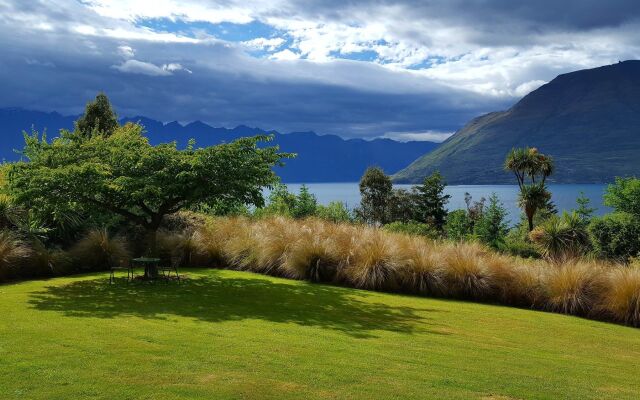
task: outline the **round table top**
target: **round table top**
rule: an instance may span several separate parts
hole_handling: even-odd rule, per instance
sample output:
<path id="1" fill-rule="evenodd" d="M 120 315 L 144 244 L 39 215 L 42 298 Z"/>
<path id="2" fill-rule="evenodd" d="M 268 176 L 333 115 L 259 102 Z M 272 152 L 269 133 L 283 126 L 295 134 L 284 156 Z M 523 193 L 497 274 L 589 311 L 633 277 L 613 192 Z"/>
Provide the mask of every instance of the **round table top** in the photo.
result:
<path id="1" fill-rule="evenodd" d="M 160 261 L 160 259 L 158 258 L 142 257 L 138 257 L 140 258 L 134 258 L 133 261 L 143 263 L 156 263 Z"/>

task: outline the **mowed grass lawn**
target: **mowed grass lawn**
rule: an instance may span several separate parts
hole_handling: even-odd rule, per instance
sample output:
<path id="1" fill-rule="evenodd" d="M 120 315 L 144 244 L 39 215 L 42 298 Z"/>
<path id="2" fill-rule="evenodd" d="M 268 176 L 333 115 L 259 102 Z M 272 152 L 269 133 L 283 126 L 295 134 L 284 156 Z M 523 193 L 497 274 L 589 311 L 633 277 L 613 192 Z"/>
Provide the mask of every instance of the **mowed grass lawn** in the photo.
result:
<path id="1" fill-rule="evenodd" d="M 255 399 L 266 398 L 343 399 L 514 399 L 640 399 L 640 330 L 568 316 L 488 305 L 378 293 L 274 278 L 248 273 L 214 270 L 189 270 L 183 283 L 108 283 L 106 273 L 0 285 L 0 399 Z"/>

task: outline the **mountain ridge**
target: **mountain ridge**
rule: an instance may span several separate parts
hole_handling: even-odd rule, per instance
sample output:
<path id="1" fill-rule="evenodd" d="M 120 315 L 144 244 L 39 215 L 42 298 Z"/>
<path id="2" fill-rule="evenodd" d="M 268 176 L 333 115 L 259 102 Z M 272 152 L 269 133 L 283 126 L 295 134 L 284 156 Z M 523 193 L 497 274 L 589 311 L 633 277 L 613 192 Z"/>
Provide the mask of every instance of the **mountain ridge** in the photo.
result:
<path id="1" fill-rule="evenodd" d="M 632 60 L 616 64 L 562 74 L 524 97 L 508 110 L 489 113 L 475 118 L 443 143 L 434 151 L 422 156 L 394 176 L 395 182 L 417 182 L 435 170 L 439 170 L 450 184 L 488 184 L 513 183 L 513 177 L 501 168 L 507 152 L 514 147 L 537 147 L 541 152 L 551 155 L 556 160 L 556 171 L 549 182 L 566 183 L 604 183 L 612 181 L 615 176 L 627 176 L 640 174 L 640 160 L 636 155 L 640 149 L 640 61 Z"/>
<path id="2" fill-rule="evenodd" d="M 185 147 L 189 139 L 194 138 L 197 146 L 205 146 L 228 142 L 244 136 L 252 136 L 265 133 L 274 135 L 274 144 L 279 145 L 282 151 L 296 153 L 298 157 L 286 161 L 285 166 L 276 170 L 284 182 L 357 182 L 368 166 L 379 166 L 389 173 L 396 172 L 421 155 L 437 147 L 439 143 L 429 142 L 399 142 L 385 138 L 377 138 L 372 140 L 356 139 L 344 139 L 336 135 L 321 135 L 312 131 L 302 132 L 280 133 L 274 130 L 266 131 L 258 128 L 241 125 L 231 128 L 213 127 L 201 121 L 194 121 L 184 124 L 174 121 L 165 123 L 145 116 L 121 117 L 120 122 L 139 122 L 144 126 L 150 141 L 154 144 L 176 141 L 179 147 Z M 16 160 L 20 157 L 12 149 L 20 149 L 24 146 L 23 131 L 29 131 L 32 127 L 41 132 L 46 129 L 49 137 L 57 136 L 59 129 L 72 129 L 77 116 L 65 116 L 55 111 L 51 112 L 36 111 L 12 106 L 11 108 L 0 108 L 0 135 L 3 145 L 0 149 L 0 159 L 11 161 Z"/>

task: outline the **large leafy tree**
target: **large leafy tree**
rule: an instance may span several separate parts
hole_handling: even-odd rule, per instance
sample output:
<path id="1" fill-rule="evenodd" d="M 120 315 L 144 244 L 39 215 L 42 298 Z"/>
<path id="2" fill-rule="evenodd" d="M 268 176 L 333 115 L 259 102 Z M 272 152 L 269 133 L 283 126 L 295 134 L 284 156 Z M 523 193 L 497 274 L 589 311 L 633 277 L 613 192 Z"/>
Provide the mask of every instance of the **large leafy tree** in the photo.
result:
<path id="1" fill-rule="evenodd" d="M 416 202 L 417 219 L 421 222 L 429 223 L 439 230 L 442 230 L 447 216 L 447 211 L 445 207 L 451 196 L 443 193 L 446 186 L 442 175 L 437 171 L 424 179 L 423 183 L 413 188 L 415 194 Z"/>
<path id="2" fill-rule="evenodd" d="M 387 222 L 389 202 L 393 191 L 392 183 L 390 177 L 385 174 L 382 169 L 375 167 L 370 167 L 365 172 L 360 181 L 359 186 L 361 197 L 360 207 L 357 211 L 358 216 L 367 223 L 376 224 L 378 223 L 383 224 Z"/>
<path id="3" fill-rule="evenodd" d="M 545 184 L 546 180 L 554 171 L 554 166 L 552 158 L 539 152 L 536 148 L 530 148 L 526 148 L 512 149 L 507 156 L 504 165 L 505 169 L 513 172 L 517 180 L 520 191 L 518 203 L 523 210 L 527 219 L 529 231 L 533 230 L 533 223 L 535 215 L 540 209 L 550 206 L 550 202 L 551 194 L 547 189 Z"/>
<path id="4" fill-rule="evenodd" d="M 152 146 L 143 134 L 142 127 L 134 123 L 119 127 L 110 136 L 98 135 L 78 139 L 79 133 L 62 132 L 62 136 L 50 142 L 36 134 L 27 137 L 24 154 L 29 160 L 12 164 L 9 173 L 9 188 L 15 201 L 37 210 L 63 213 L 71 209 L 86 213 L 91 210 L 116 215 L 145 229 L 148 237 L 148 252 L 155 252 L 156 233 L 166 215 L 197 205 L 224 201 L 263 206 L 262 187 L 273 185 L 278 180 L 272 168 L 290 155 L 278 151 L 277 147 L 258 147 L 259 143 L 270 140 L 267 136 L 240 139 L 232 143 L 196 149 L 192 145 L 181 151 L 174 143 Z"/>
<path id="5" fill-rule="evenodd" d="M 114 133 L 119 126 L 117 116 L 113 110 L 107 96 L 103 93 L 99 93 L 94 101 L 87 103 L 84 114 L 75 122 L 75 130 L 81 137 L 86 138 L 97 135 L 108 136 Z"/>
<path id="6" fill-rule="evenodd" d="M 628 178 L 616 178 L 615 184 L 609 185 L 604 196 L 604 201 L 605 205 L 612 207 L 618 212 L 626 212 L 636 217 L 640 217 L 640 179 L 630 177 Z"/>

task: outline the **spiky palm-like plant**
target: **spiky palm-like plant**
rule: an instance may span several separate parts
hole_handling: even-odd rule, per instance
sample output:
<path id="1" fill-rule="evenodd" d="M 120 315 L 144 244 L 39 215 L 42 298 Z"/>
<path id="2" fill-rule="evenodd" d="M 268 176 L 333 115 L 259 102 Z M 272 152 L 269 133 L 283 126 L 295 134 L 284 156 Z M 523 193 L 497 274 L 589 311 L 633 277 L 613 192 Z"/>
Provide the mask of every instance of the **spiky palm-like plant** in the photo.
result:
<path id="1" fill-rule="evenodd" d="M 545 207 L 550 199 L 551 195 L 542 183 L 526 185 L 521 187 L 518 199 L 518 206 L 523 209 L 528 222 L 529 231 L 533 231 L 533 220 L 537 211 Z"/>
<path id="2" fill-rule="evenodd" d="M 547 190 L 545 184 L 546 180 L 554 171 L 553 159 L 551 157 L 538 152 L 537 148 L 522 148 L 518 149 L 512 149 L 507 156 L 504 165 L 505 170 L 512 171 L 516 177 L 520 190 L 519 205 L 524 211 L 528 221 L 529 231 L 533 230 L 533 218 L 538 210 L 548 205 L 550 198 L 550 194 Z"/>
<path id="3" fill-rule="evenodd" d="M 529 234 L 530 238 L 539 248 L 543 255 L 554 261 L 565 261 L 569 259 L 577 257 L 588 249 L 589 245 L 589 237 L 585 225 L 579 215 L 575 213 L 565 213 L 560 217 L 554 216 L 538 227 Z"/>

